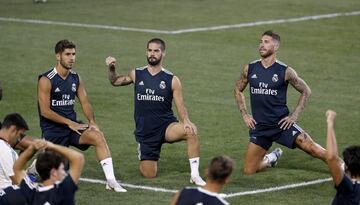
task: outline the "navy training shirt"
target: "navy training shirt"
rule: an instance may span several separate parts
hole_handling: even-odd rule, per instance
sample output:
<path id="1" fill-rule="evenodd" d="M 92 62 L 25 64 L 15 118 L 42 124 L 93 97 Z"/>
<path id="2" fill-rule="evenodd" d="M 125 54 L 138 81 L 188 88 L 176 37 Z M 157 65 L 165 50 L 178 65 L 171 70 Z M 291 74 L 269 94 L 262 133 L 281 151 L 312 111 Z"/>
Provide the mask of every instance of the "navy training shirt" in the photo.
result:
<path id="1" fill-rule="evenodd" d="M 185 187 L 181 192 L 177 201 L 177 205 L 195 205 L 199 204 L 204 205 L 228 205 L 229 203 L 220 197 L 219 194 L 208 191 L 200 187 L 195 188 Z"/>
<path id="2" fill-rule="evenodd" d="M 277 125 L 280 120 L 289 114 L 289 110 L 286 104 L 287 92 L 287 88 L 288 84 L 285 80 L 285 73 L 288 66 L 281 62 L 277 61 L 272 65 L 266 69 L 262 64 L 260 59 L 249 64 L 248 72 L 248 76 L 247 76 L 250 87 L 249 89 L 250 93 L 251 107 L 253 117 L 258 125 Z"/>
<path id="3" fill-rule="evenodd" d="M 175 119 L 172 109 L 172 102 L 173 98 L 172 85 L 173 74 L 165 69 L 164 68 L 158 73 L 154 75 L 151 75 L 146 66 L 141 68 L 136 68 L 135 71 L 134 96 L 135 107 L 134 116 L 136 124 L 135 135 L 138 137 L 146 137 L 165 124 L 170 121 L 174 121 Z"/>
<path id="4" fill-rule="evenodd" d="M 77 94 L 77 90 L 80 82 L 78 74 L 73 71 L 70 72 L 66 79 L 61 78 L 57 72 L 55 68 L 54 68 L 40 75 L 39 76 L 39 80 L 43 76 L 49 79 L 51 83 L 50 104 L 50 109 L 60 115 L 73 121 L 76 121 L 76 113 L 74 109 L 75 101 Z M 60 132 L 64 130 L 69 130 L 67 125 L 57 123 L 50 120 L 42 116 L 41 117 L 40 108 L 38 106 L 40 118 L 40 125 L 43 132 L 51 130 L 53 132 Z"/>

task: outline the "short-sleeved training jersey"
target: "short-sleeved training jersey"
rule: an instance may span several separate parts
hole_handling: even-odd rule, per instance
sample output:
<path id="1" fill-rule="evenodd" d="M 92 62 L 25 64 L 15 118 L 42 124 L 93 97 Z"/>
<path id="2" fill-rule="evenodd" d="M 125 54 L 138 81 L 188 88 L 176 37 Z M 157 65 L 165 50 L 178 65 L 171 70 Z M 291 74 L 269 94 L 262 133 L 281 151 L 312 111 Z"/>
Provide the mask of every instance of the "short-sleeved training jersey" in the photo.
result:
<path id="1" fill-rule="evenodd" d="M 195 188 L 185 187 L 181 192 L 178 199 L 177 204 L 178 205 L 199 205 L 197 204 L 206 205 L 228 205 L 229 203 L 219 196 L 219 194 L 211 192 L 199 187 Z"/>
<path id="2" fill-rule="evenodd" d="M 39 76 L 39 80 L 43 76 L 49 79 L 51 83 L 50 104 L 50 109 L 60 115 L 73 121 L 76 121 L 76 113 L 74 109 L 75 101 L 77 94 L 77 90 L 80 82 L 78 74 L 73 71 L 70 72 L 66 79 L 62 79 L 57 72 L 55 68 L 54 68 L 40 75 Z M 45 117 L 41 116 L 40 112 L 40 108 L 39 106 L 40 124 L 41 128 L 43 132 L 46 131 L 60 132 L 65 129 L 69 130 L 67 125 L 57 123 L 45 118 Z"/>
<path id="3" fill-rule="evenodd" d="M 135 136 L 142 138 L 149 135 L 153 132 L 159 128 L 161 128 L 163 124 L 175 119 L 172 109 L 172 102 L 173 98 L 172 85 L 173 74 L 165 69 L 163 69 L 155 75 L 151 75 L 146 66 L 141 68 L 136 68 L 135 71 L 134 96 L 135 108 L 134 116 L 136 124 Z"/>
<path id="4" fill-rule="evenodd" d="M 272 65 L 266 69 L 262 64 L 260 59 L 249 64 L 248 73 L 247 77 L 250 87 L 249 86 L 251 104 L 252 114 L 257 124 L 262 125 L 273 125 L 277 124 L 281 119 L 289 114 L 289 110 L 286 104 L 287 92 L 287 88 L 288 84 L 285 80 L 285 73 L 288 66 L 281 62 L 277 61 Z"/>

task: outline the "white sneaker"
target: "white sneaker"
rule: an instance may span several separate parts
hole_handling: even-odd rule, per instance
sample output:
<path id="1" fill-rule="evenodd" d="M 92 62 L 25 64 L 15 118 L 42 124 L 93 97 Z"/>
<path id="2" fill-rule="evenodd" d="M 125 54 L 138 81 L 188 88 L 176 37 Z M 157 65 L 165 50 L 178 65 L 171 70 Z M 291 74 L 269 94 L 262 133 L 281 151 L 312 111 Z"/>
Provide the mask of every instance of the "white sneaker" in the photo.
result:
<path id="1" fill-rule="evenodd" d="M 122 187 L 116 180 L 108 180 L 106 185 L 106 189 L 109 190 L 114 190 L 116 192 L 127 192 L 127 190 Z"/>
<path id="2" fill-rule="evenodd" d="M 199 186 L 205 186 L 206 184 L 206 183 L 199 175 L 197 176 L 192 176 L 190 179 L 190 183 L 193 183 Z"/>
<path id="3" fill-rule="evenodd" d="M 271 159 L 267 158 L 269 159 L 269 167 L 274 167 L 278 164 L 277 163 L 283 152 L 281 148 L 277 148 L 270 153 L 272 154 L 275 156 Z"/>

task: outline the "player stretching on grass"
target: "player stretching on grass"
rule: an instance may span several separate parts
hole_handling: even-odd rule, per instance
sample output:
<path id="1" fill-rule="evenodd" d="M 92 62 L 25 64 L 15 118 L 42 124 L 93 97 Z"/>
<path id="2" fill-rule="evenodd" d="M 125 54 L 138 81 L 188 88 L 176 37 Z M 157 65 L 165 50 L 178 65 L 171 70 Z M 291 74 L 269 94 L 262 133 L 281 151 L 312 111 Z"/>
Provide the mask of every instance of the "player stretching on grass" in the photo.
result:
<path id="1" fill-rule="evenodd" d="M 311 93 L 310 89 L 303 79 L 298 76 L 294 69 L 277 60 L 276 55 L 280 45 L 280 36 L 272 31 L 266 31 L 261 38 L 259 48 L 261 59 L 253 62 L 245 66 L 235 86 L 235 96 L 238 107 L 245 123 L 250 129 L 250 141 L 247 148 L 244 171 L 248 175 L 258 172 L 268 167 L 274 167 L 282 153 L 280 148 L 275 149 L 272 153 L 266 154 L 274 141 L 292 149 L 297 147 L 314 157 L 318 158 L 325 161 L 326 150 L 312 140 L 310 136 L 299 127 L 296 123 L 298 117 L 303 110 L 308 99 Z M 289 83 L 292 86 L 301 94 L 297 105 L 292 113 L 289 112 L 286 101 L 287 87 Z M 247 112 L 244 93 L 243 93 L 248 83 L 249 84 L 250 98 L 251 102 L 252 116 Z"/>
<path id="2" fill-rule="evenodd" d="M 39 76 L 38 89 L 38 97 L 40 120 L 40 124 L 42 131 L 42 137 L 51 142 L 65 146 L 71 145 L 76 147 L 81 150 L 87 150 L 91 145 L 95 147 L 97 159 L 99 160 L 107 180 L 106 189 L 110 189 L 119 192 L 127 192 L 116 180 L 114 175 L 112 158 L 104 135 L 99 129 L 96 123 L 93 111 L 91 105 L 88 100 L 84 85 L 79 75 L 72 70 L 75 63 L 75 44 L 67 40 L 60 40 L 55 47 L 55 51 L 57 62 L 55 67 L 44 73 Z M 76 114 L 74 108 L 76 96 L 79 100 L 83 111 L 88 120 L 88 124 L 84 124 L 77 121 Z"/>
<path id="3" fill-rule="evenodd" d="M 180 80 L 162 66 L 162 60 L 165 55 L 165 43 L 162 39 L 155 38 L 148 41 L 146 53 L 148 64 L 144 67 L 133 69 L 128 75 L 120 75 L 116 72 L 115 67 L 116 59 L 112 57 L 106 58 L 106 64 L 109 68 L 109 80 L 113 86 L 124 86 L 134 83 L 135 103 L 135 112 L 134 114 L 136 126 L 135 135 L 138 146 L 140 165 L 140 172 L 146 178 L 154 178 L 157 174 L 157 162 L 160 157 L 161 147 L 163 143 L 171 143 L 183 140 L 187 141 L 187 150 L 191 171 L 191 175 L 190 182 L 203 186 L 205 183 L 199 175 L 199 145 L 196 126 L 191 122 L 184 104 Z M 172 102 L 173 98 L 181 121 L 180 122 L 175 118 L 172 109 Z"/>

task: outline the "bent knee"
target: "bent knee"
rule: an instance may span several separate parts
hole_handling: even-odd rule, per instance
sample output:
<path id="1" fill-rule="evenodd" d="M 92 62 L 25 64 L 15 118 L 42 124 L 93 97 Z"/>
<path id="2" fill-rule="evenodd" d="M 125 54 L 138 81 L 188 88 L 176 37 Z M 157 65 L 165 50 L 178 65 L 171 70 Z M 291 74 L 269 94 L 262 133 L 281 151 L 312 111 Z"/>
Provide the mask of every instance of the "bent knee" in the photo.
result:
<path id="1" fill-rule="evenodd" d="M 88 139 L 91 143 L 91 144 L 96 145 L 105 145 L 106 143 L 106 138 L 105 140 L 103 133 L 99 131 L 91 130 L 92 131 L 88 131 L 84 137 Z"/>
<path id="2" fill-rule="evenodd" d="M 251 175 L 256 173 L 258 171 L 256 169 L 252 169 L 252 168 L 245 167 L 243 170 L 243 173 L 246 175 Z"/>
<path id="3" fill-rule="evenodd" d="M 141 174 L 143 177 L 148 179 L 155 178 L 157 174 L 158 173 L 154 170 L 140 170 Z"/>

